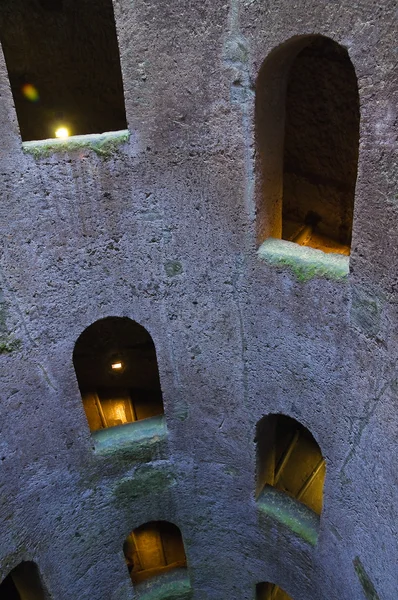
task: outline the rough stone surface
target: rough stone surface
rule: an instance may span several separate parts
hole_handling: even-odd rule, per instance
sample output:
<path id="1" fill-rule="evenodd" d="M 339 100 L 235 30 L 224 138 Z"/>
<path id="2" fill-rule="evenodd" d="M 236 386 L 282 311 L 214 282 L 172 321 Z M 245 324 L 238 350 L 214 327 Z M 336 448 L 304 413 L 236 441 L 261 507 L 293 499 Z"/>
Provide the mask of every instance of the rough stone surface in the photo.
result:
<path id="1" fill-rule="evenodd" d="M 170 520 L 182 530 L 194 600 L 253 600 L 257 582 L 276 582 L 295 600 L 396 599 L 398 550 L 396 465 L 398 432 L 397 316 L 398 230 L 396 1 L 388 0 L 379 5 L 366 0 L 352 2 L 231 0 L 227 2 L 114 0 L 130 139 L 103 155 L 84 147 L 37 156 L 23 152 L 5 64 L 1 63 L 0 93 L 1 187 L 0 331 L 1 365 L 0 410 L 0 579 L 23 560 L 35 561 L 53 600 L 131 600 L 136 597 L 123 557 L 123 541 L 132 529 L 149 520 Z M 254 81 L 268 52 L 291 37 L 310 33 L 326 35 L 347 48 L 359 81 L 361 132 L 349 276 L 339 281 L 319 276 L 301 282 L 289 268 L 260 261 L 256 253 L 254 138 Z M 97 452 L 86 420 L 72 362 L 74 343 L 87 326 L 106 316 L 128 316 L 147 328 L 156 346 L 168 437 L 137 464 L 134 454 Z M 318 543 L 314 548 L 289 529 L 261 515 L 254 498 L 256 458 L 254 439 L 257 422 L 266 414 L 279 412 L 295 418 L 312 432 L 326 459 L 327 467 Z"/>

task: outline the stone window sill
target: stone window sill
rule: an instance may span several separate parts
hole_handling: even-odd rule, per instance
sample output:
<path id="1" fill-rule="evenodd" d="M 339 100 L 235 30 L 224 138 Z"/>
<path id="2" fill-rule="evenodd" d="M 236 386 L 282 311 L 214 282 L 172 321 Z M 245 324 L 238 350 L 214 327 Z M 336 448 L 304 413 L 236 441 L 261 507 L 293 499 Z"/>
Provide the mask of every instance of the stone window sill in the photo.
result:
<path id="1" fill-rule="evenodd" d="M 109 132 L 98 134 L 78 135 L 69 137 L 65 139 L 50 139 L 34 141 L 27 141 L 22 143 L 24 152 L 31 155 L 35 158 L 40 158 L 47 157 L 54 153 L 67 153 L 83 149 L 93 150 L 97 155 L 105 157 L 112 155 L 118 147 L 129 140 L 130 134 L 129 130 L 120 130 L 122 131 Z"/>
<path id="2" fill-rule="evenodd" d="M 106 454 L 126 450 L 136 450 L 149 449 L 167 438 L 167 431 L 165 417 L 162 415 L 114 427 L 112 427 L 93 432 L 92 437 L 94 441 L 95 452 L 99 454 Z"/>
<path id="3" fill-rule="evenodd" d="M 318 540 L 320 517 L 308 507 L 284 492 L 267 485 L 261 493 L 257 501 L 257 505 L 260 511 L 289 529 L 311 545 L 316 546 Z"/>
<path id="4" fill-rule="evenodd" d="M 328 279 L 341 280 L 347 278 L 349 271 L 349 257 L 345 255 L 332 253 L 326 253 L 321 250 L 316 249 L 280 239 L 269 238 L 259 247 L 258 254 L 259 259 L 268 264 L 280 267 L 288 267 L 292 271 L 299 281 L 306 281 L 316 277 L 323 277 Z"/>
<path id="5" fill-rule="evenodd" d="M 192 590 L 188 573 L 186 568 L 177 568 L 147 580 L 134 586 L 136 597 L 140 600 L 189 600 L 192 596 Z"/>

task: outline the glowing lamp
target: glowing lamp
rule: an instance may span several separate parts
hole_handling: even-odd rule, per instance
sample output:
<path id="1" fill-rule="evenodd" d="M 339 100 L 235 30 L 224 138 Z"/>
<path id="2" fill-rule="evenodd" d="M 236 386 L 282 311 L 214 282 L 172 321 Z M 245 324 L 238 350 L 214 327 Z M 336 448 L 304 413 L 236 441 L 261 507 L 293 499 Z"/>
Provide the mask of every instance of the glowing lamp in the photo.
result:
<path id="1" fill-rule="evenodd" d="M 64 127 L 60 127 L 56 129 L 55 134 L 56 138 L 63 139 L 65 139 L 69 137 L 69 132 L 68 128 Z"/>
<path id="2" fill-rule="evenodd" d="M 112 370 L 121 370 L 123 365 L 122 364 L 121 362 L 114 362 L 116 363 L 112 363 L 111 366 Z"/>

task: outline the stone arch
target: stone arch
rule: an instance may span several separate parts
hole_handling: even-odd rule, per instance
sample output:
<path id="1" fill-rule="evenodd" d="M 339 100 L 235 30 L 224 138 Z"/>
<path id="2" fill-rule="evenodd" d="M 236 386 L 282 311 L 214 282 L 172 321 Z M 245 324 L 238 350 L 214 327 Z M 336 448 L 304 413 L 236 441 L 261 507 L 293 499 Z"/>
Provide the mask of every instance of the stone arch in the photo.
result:
<path id="1" fill-rule="evenodd" d="M 134 529 L 125 540 L 123 550 L 127 566 L 133 583 L 138 584 L 149 579 L 156 578 L 172 571 L 181 570 L 186 570 L 187 563 L 183 539 L 179 528 L 172 523 L 165 521 L 150 521 Z"/>
<path id="2" fill-rule="evenodd" d="M 358 85 L 354 67 L 345 48 L 329 38 L 319 35 L 295 36 L 272 51 L 264 62 L 259 72 L 256 87 L 256 172 L 257 240 L 259 246 L 269 237 L 284 239 L 330 252 L 349 254 L 350 250 L 358 159 L 360 115 Z"/>
<path id="3" fill-rule="evenodd" d="M 290 596 L 281 588 L 274 584 L 267 582 L 263 582 L 256 585 L 256 600 L 292 600 Z"/>
<path id="4" fill-rule="evenodd" d="M 37 564 L 31 561 L 24 561 L 15 567 L 4 579 L 0 585 L 0 597 L 9 600 L 49 600 L 49 596 L 41 579 Z"/>
<path id="5" fill-rule="evenodd" d="M 309 430 L 293 418 L 280 414 L 272 414 L 262 418 L 258 423 L 256 429 L 257 457 L 257 474 L 256 497 L 260 496 L 264 489 L 271 486 L 293 497 L 319 515 L 322 511 L 324 482 L 326 471 L 326 465 L 320 447 Z"/>
<path id="6" fill-rule="evenodd" d="M 155 346 L 151 336 L 145 328 L 136 322 L 126 317 L 108 317 L 97 321 L 85 329 L 76 342 L 73 354 L 73 361 L 85 411 L 91 432 L 153 417 L 164 413 L 163 402 Z"/>

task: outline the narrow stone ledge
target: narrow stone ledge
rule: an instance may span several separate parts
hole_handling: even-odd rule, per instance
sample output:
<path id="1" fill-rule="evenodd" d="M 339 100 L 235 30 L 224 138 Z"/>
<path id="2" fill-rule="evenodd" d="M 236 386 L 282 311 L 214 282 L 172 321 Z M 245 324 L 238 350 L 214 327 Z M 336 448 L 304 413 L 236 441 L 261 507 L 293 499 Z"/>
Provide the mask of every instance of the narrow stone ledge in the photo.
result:
<path id="1" fill-rule="evenodd" d="M 147 580 L 135 586 L 136 597 L 140 600 L 189 600 L 192 596 L 192 590 L 188 573 L 186 568 L 177 568 Z"/>
<path id="2" fill-rule="evenodd" d="M 120 453 L 126 451 L 131 452 L 139 456 L 159 446 L 159 443 L 166 440 L 167 436 L 167 431 L 165 419 L 163 415 L 101 430 L 92 433 L 92 437 L 94 441 L 95 452 L 102 455 L 116 452 Z"/>
<path id="3" fill-rule="evenodd" d="M 44 140 L 23 142 L 22 145 L 24 152 L 31 155 L 35 158 L 40 158 L 47 157 L 54 153 L 69 153 L 77 150 L 86 149 L 92 150 L 98 155 L 104 157 L 110 156 L 116 151 L 118 147 L 129 140 L 131 134 L 127 129 L 113 132 L 107 132 L 100 134 L 92 134 L 71 136 L 65 139 L 48 139 Z"/>
<path id="4" fill-rule="evenodd" d="M 328 279 L 341 280 L 347 278 L 349 271 L 349 257 L 344 255 L 332 253 L 326 253 L 320 250 L 304 246 L 284 240 L 272 238 L 268 238 L 260 247 L 258 251 L 258 255 L 259 259 L 271 265 L 290 268 L 298 280 L 303 282 L 311 279 L 315 277 L 323 277 Z"/>
<path id="5" fill-rule="evenodd" d="M 312 510 L 294 498 L 283 492 L 270 486 L 265 486 L 257 501 L 258 508 L 268 516 L 277 521 L 289 529 L 311 545 L 316 546 L 318 540 L 320 517 Z"/>

